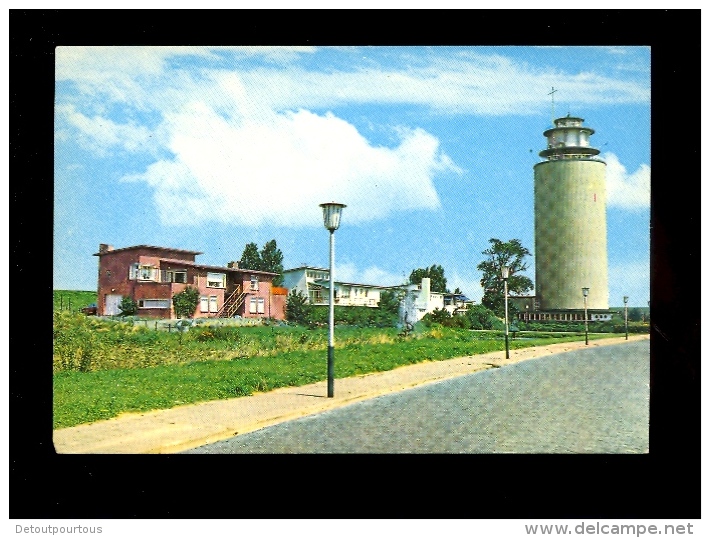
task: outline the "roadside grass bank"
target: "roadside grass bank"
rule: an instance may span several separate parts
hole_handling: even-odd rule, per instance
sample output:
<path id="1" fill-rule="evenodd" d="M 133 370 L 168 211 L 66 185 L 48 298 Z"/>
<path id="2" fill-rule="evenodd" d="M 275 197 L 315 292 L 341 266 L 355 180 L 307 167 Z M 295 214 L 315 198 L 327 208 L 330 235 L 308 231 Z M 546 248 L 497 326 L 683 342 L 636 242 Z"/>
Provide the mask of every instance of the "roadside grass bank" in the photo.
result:
<path id="1" fill-rule="evenodd" d="M 53 290 L 53 311 L 68 311 L 77 312 L 83 307 L 96 302 L 97 298 L 97 291 L 59 290 Z"/>
<path id="2" fill-rule="evenodd" d="M 116 417 L 119 413 L 147 411 L 212 400 L 239 397 L 283 387 L 309 384 L 326 379 L 327 329 L 310 330 L 295 326 L 230 327 L 196 327 L 183 334 L 154 331 L 128 323 L 114 322 L 62 312 L 55 313 L 54 386 L 54 429 Z M 340 378 L 387 370 L 410 364 L 484 353 L 505 349 L 501 331 L 473 331 L 436 326 L 419 328 L 407 337 L 400 336 L 397 329 L 361 328 L 338 326 L 336 332 L 335 377 Z M 525 333 L 525 339 L 510 340 L 510 349 L 515 349 L 583 339 L 585 334 Z M 590 334 L 590 338 L 608 338 L 610 334 Z"/>

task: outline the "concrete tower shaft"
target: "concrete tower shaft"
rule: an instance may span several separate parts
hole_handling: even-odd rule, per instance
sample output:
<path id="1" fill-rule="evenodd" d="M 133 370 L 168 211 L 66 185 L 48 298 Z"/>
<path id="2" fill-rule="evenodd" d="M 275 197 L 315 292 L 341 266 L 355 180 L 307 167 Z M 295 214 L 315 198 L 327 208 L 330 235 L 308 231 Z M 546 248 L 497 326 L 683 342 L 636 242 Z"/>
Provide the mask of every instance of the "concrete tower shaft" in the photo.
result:
<path id="1" fill-rule="evenodd" d="M 582 125 L 583 119 L 566 117 L 555 120 L 556 127 L 544 132 L 548 140 L 548 148 L 539 154 L 548 159 L 534 166 L 535 238 L 535 261 L 536 295 L 539 310 L 578 310 L 583 307 L 582 287 L 590 288 L 587 305 L 589 309 L 608 310 L 608 269 L 607 246 L 605 163 L 596 157 L 600 151 L 589 146 L 588 137 L 595 131 Z"/>

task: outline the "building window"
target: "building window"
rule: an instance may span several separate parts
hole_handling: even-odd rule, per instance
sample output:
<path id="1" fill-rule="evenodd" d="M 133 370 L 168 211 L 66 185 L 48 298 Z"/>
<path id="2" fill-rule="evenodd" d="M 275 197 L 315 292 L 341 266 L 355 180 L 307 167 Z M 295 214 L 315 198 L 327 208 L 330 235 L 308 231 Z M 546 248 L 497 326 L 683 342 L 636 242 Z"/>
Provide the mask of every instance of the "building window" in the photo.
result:
<path id="1" fill-rule="evenodd" d="M 214 313 L 218 312 L 217 301 L 217 296 L 210 296 L 209 299 L 209 311 L 210 313 Z"/>
<path id="2" fill-rule="evenodd" d="M 207 296 L 201 296 L 200 299 L 200 311 L 203 313 L 209 312 L 208 307 L 208 300 L 209 300 Z"/>
<path id="3" fill-rule="evenodd" d="M 170 308 L 170 299 L 141 299 L 138 303 L 139 308 L 164 309 Z"/>
<path id="4" fill-rule="evenodd" d="M 262 314 L 264 314 L 265 305 L 265 301 L 264 298 L 260 297 L 258 298 L 257 299 L 257 313 Z"/>
<path id="5" fill-rule="evenodd" d="M 219 273 L 211 273 L 207 272 L 207 287 L 218 288 L 226 288 L 226 275 Z"/>
<path id="6" fill-rule="evenodd" d="M 149 281 L 154 281 L 155 279 L 156 271 L 155 267 L 147 265 L 140 265 L 138 271 L 138 280 Z"/>
<path id="7" fill-rule="evenodd" d="M 168 270 L 163 272 L 164 274 L 162 280 L 165 282 L 169 282 L 187 284 L 187 270 Z"/>
<path id="8" fill-rule="evenodd" d="M 254 275 L 251 275 L 250 285 L 250 289 L 253 291 L 258 291 L 259 287 L 259 283 L 258 276 Z"/>
<path id="9" fill-rule="evenodd" d="M 311 304 L 320 304 L 324 302 L 322 290 L 321 288 L 310 288 L 309 291 L 309 296 Z"/>
<path id="10" fill-rule="evenodd" d="M 252 297 L 250 300 L 249 312 L 252 313 L 252 314 L 257 312 L 257 299 L 256 297 Z"/>

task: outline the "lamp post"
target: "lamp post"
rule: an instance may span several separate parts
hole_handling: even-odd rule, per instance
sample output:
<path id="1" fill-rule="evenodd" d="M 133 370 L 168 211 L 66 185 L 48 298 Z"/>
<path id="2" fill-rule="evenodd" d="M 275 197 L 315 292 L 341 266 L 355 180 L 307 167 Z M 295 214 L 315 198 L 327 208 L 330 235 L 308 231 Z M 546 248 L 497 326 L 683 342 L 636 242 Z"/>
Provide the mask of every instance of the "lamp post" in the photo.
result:
<path id="1" fill-rule="evenodd" d="M 625 339 L 628 340 L 628 306 L 627 308 L 628 300 L 628 296 L 624 296 L 623 299 L 624 304 L 625 322 L 625 331 L 626 335 Z"/>
<path id="2" fill-rule="evenodd" d="M 323 211 L 324 226 L 330 233 L 329 280 L 330 280 L 329 291 L 329 334 L 327 364 L 327 397 L 332 398 L 334 395 L 334 233 L 338 228 L 340 224 L 341 211 L 346 206 L 343 204 L 333 202 L 320 204 Z"/>
<path id="3" fill-rule="evenodd" d="M 508 312 L 508 292 L 507 281 L 509 277 L 509 267 L 504 265 L 501 269 L 501 275 L 504 282 L 504 292 L 505 314 L 505 349 L 506 353 L 505 358 L 509 360 L 509 335 Z"/>
<path id="4" fill-rule="evenodd" d="M 584 299 L 584 312 L 585 334 L 585 345 L 588 345 L 588 326 L 587 303 L 587 299 L 589 292 L 589 288 L 583 287 L 582 291 Z"/>

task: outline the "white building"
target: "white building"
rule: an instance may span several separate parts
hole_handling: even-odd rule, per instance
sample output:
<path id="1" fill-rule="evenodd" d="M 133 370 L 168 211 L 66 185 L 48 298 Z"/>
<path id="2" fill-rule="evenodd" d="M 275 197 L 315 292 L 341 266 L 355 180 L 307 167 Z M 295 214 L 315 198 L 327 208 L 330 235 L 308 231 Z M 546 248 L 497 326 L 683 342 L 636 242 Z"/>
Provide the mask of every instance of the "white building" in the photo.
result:
<path id="1" fill-rule="evenodd" d="M 469 299 L 462 294 L 442 293 L 431 291 L 431 278 L 422 278 L 421 283 L 409 285 L 405 287 L 406 295 L 401 305 L 402 317 L 406 314 L 408 322 L 415 323 L 423 318 L 423 316 L 436 310 L 446 310 L 452 315 L 464 315 L 468 306 L 475 304 L 475 302 Z"/>
<path id="2" fill-rule="evenodd" d="M 329 300 L 330 273 L 329 269 L 311 266 L 303 266 L 283 271 L 283 284 L 290 292 L 295 289 L 308 298 L 310 304 L 317 305 L 327 305 Z M 334 303 L 340 306 L 360 306 L 375 307 L 379 306 L 380 297 L 382 292 L 394 289 L 394 287 L 344 282 L 335 280 Z"/>
<path id="3" fill-rule="evenodd" d="M 465 315 L 466 311 L 468 307 L 474 305 L 475 301 L 471 300 L 463 294 L 446 293 L 444 296 L 444 308 L 452 315 Z"/>
<path id="4" fill-rule="evenodd" d="M 422 278 L 421 284 L 412 284 L 405 287 L 406 294 L 401 306 L 403 311 L 402 316 L 408 323 L 416 323 L 422 319 L 424 315 L 437 309 L 444 309 L 444 293 L 431 292 L 431 283 L 430 278 Z"/>

